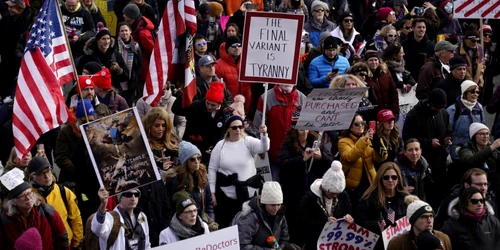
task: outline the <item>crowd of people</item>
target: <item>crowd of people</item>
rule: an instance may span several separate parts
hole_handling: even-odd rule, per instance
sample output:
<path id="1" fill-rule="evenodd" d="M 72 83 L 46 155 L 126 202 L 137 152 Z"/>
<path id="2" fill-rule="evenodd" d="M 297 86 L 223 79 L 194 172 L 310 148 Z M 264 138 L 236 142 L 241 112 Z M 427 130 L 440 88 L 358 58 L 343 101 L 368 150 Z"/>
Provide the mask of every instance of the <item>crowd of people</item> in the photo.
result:
<path id="1" fill-rule="evenodd" d="M 2 175 L 20 170 L 25 176 L 13 186 L 2 182 L 0 189 L 0 240 L 2 249 L 114 249 L 141 250 L 180 241 L 238 224 L 240 249 L 278 249 L 269 245 L 268 237 L 272 236 L 281 249 L 315 249 L 324 224 L 340 219 L 357 224 L 379 235 L 407 215 L 412 229 L 390 241 L 387 249 L 500 249 L 500 224 L 498 217 L 500 178 L 500 88 L 494 89 L 493 79 L 500 73 L 499 20 L 486 20 L 481 27 L 476 20 L 455 19 L 453 0 L 389 0 L 222 0 L 196 1 L 197 31 L 193 39 L 197 91 L 191 105 L 183 105 L 183 82 L 166 81 L 159 105 L 152 107 L 141 98 L 160 21 L 167 5 L 167 0 L 116 0 L 111 2 L 117 22 L 116 31 L 110 31 L 95 0 L 60 0 L 62 20 L 79 76 L 77 82 L 66 95 L 66 103 L 72 114 L 67 123 L 44 134 L 30 152 L 20 159 L 16 154 L 12 129 L 14 91 L 27 37 L 41 5 L 40 0 L 8 0 L 0 4 L 0 32 L 9 35 L 0 41 L 0 75 L 3 82 L 0 88 L 0 155 Z M 136 106 L 161 180 L 111 196 L 99 182 L 79 125 L 131 108 Z M 252 11 L 278 12 L 305 15 L 296 85 L 276 84 L 265 90 L 263 86 L 239 81 L 245 14 Z M 314 89 L 367 87 L 348 129 L 341 131 L 314 131 L 295 128 L 308 94 Z M 258 159 L 268 155 L 272 181 L 265 181 L 255 167 Z M 410 110 L 403 109 L 400 96 L 414 95 L 417 100 Z M 492 128 L 486 126 L 484 107 L 488 113 L 496 114 Z M 380 238 L 373 249 L 385 249 Z M 110 158 L 117 165 L 121 158 Z"/>

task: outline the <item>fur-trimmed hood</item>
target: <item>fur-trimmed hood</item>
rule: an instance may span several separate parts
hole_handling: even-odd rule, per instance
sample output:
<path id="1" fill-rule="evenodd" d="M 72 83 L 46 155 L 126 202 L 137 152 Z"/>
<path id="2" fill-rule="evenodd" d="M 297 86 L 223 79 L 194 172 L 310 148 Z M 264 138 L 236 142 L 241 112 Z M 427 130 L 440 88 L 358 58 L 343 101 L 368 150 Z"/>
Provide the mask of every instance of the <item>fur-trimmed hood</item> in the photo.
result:
<path id="1" fill-rule="evenodd" d="M 448 214 L 451 218 L 456 219 L 457 219 L 460 217 L 459 204 L 459 196 L 451 201 L 448 207 Z M 486 200 L 486 208 L 488 213 L 493 216 L 495 215 L 495 213 L 491 204 L 489 200 Z"/>
<path id="2" fill-rule="evenodd" d="M 95 38 L 96 37 L 93 37 L 89 39 L 85 45 L 83 50 L 85 55 L 92 55 L 96 50 L 97 52 L 97 42 Z M 108 50 L 113 49 L 114 49 L 115 44 L 115 40 L 112 36 L 110 39 L 110 46 Z"/>

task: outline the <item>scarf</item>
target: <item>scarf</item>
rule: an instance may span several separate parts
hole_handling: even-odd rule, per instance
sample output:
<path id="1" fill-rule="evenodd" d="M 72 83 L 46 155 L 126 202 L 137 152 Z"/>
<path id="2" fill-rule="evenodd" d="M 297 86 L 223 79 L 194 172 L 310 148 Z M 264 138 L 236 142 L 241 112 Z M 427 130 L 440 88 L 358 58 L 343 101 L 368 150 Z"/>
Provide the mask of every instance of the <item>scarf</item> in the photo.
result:
<path id="1" fill-rule="evenodd" d="M 141 225 L 141 219 L 144 220 L 144 218 L 140 217 L 140 213 L 136 213 L 136 211 L 134 211 L 135 217 L 136 217 L 136 221 L 135 226 L 133 226 L 131 218 L 129 214 L 123 210 L 118 206 L 118 211 L 120 214 L 124 221 L 125 236 L 125 240 L 126 250 L 128 250 L 132 249 L 129 245 L 129 240 L 137 240 L 137 249 L 141 250 L 145 249 L 146 244 L 145 239 L 146 239 L 144 231 L 142 226 Z"/>
<path id="2" fill-rule="evenodd" d="M 403 73 L 405 69 L 405 62 L 406 61 L 402 60 L 398 62 L 396 61 L 388 61 L 387 63 L 390 69 L 394 70 L 397 73 Z"/>
<path id="3" fill-rule="evenodd" d="M 470 102 L 462 98 L 461 99 L 461 100 L 465 107 L 472 111 L 472 110 L 475 106 L 477 104 L 477 100 L 476 102 Z"/>
<path id="4" fill-rule="evenodd" d="M 463 211 L 463 213 L 462 215 L 466 218 L 470 219 L 474 221 L 479 222 L 481 221 L 486 211 L 486 209 L 483 209 L 481 213 L 477 214 L 473 214 L 468 212 L 469 211 Z"/>
<path id="5" fill-rule="evenodd" d="M 122 56 L 125 60 L 127 69 L 129 70 L 129 72 L 132 72 L 132 68 L 134 59 L 133 47 L 135 44 L 132 39 L 132 38 L 129 39 L 131 40 L 127 43 L 124 42 L 121 37 L 118 37 L 118 46 L 120 54 L 122 54 Z M 130 73 L 129 74 L 129 78 L 130 78 L 132 74 Z"/>
<path id="6" fill-rule="evenodd" d="M 200 235 L 204 234 L 205 232 L 204 228 L 201 225 L 201 219 L 202 218 L 198 217 L 195 225 L 191 227 L 187 227 L 182 224 L 179 220 L 177 216 L 173 216 L 170 224 L 170 228 L 181 240 L 191 238 Z"/>
<path id="7" fill-rule="evenodd" d="M 52 191 L 54 187 L 54 183 L 55 183 L 53 180 L 52 184 L 47 187 L 44 187 L 36 183 L 35 181 L 31 180 L 31 183 L 32 187 L 36 188 L 38 192 L 42 195 L 42 197 L 46 198 Z"/>

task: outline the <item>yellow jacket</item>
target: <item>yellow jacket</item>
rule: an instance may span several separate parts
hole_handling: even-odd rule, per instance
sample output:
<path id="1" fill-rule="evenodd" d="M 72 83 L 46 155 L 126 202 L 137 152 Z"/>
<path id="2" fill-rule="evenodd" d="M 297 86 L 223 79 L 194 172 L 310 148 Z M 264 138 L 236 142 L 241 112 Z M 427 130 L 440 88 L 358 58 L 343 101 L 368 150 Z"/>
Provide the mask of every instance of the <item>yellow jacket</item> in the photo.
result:
<path id="1" fill-rule="evenodd" d="M 54 182 L 53 189 L 45 199 L 45 202 L 50 205 L 53 206 L 60 216 L 65 226 L 68 236 L 69 242 L 71 247 L 77 247 L 83 239 L 83 227 L 81 215 L 78 207 L 76 202 L 77 198 L 75 194 L 69 189 L 65 187 L 66 196 L 68 204 L 68 212 L 67 210 L 60 193 L 59 185 Z M 34 192 L 43 198 L 40 194 L 36 188 L 32 188 L 33 192 Z M 71 225 L 68 224 L 68 216 L 71 221 Z"/>
<path id="2" fill-rule="evenodd" d="M 375 178 L 376 172 L 373 161 L 381 162 L 387 160 L 387 153 L 381 156 L 372 148 L 370 140 L 366 141 L 361 137 L 359 139 L 350 133 L 350 136 L 339 140 L 338 145 L 340 160 L 342 164 L 344 173 L 346 177 L 346 189 L 355 190 L 358 186 L 361 180 L 363 170 L 367 176 L 370 183 L 371 184 Z"/>

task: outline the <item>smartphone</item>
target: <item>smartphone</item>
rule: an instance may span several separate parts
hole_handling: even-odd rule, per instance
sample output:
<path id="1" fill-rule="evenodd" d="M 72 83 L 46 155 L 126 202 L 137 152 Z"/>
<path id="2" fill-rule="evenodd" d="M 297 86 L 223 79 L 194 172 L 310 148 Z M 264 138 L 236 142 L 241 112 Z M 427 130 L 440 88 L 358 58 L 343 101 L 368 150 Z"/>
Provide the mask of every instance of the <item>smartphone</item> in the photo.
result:
<path id="1" fill-rule="evenodd" d="M 369 124 L 369 128 L 373 130 L 375 133 L 376 131 L 376 121 L 370 121 Z"/>
<path id="2" fill-rule="evenodd" d="M 415 10 L 415 14 L 419 16 L 422 16 L 424 14 L 424 10 L 426 10 L 422 7 L 417 7 Z"/>
<path id="3" fill-rule="evenodd" d="M 335 74 L 338 74 L 339 70 L 338 68 L 333 68 L 331 72 Z"/>
<path id="4" fill-rule="evenodd" d="M 247 4 L 246 7 L 248 9 L 257 9 L 258 8 L 258 4 Z"/>

